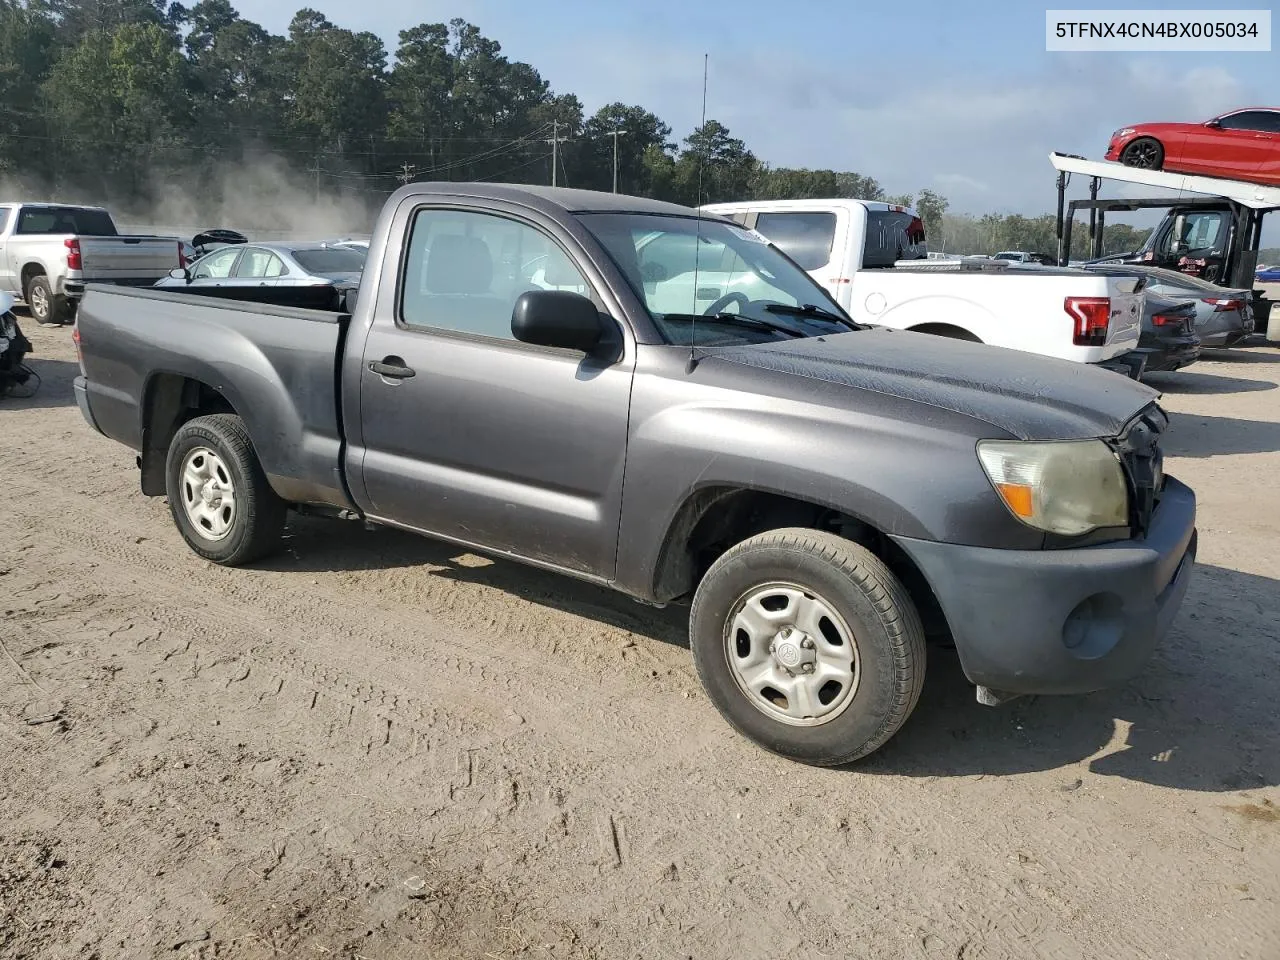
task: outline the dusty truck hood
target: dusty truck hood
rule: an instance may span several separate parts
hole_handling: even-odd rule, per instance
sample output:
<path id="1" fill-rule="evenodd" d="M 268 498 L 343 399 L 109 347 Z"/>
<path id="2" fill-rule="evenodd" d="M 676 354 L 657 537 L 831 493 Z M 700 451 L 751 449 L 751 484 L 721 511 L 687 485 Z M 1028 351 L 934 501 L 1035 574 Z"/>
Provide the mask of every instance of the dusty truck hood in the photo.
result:
<path id="1" fill-rule="evenodd" d="M 1138 411 L 1159 397 L 1159 393 L 1120 374 L 1082 364 L 1009 349 L 927 335 L 879 328 L 824 337 L 788 340 L 748 346 L 707 349 L 705 355 L 736 364 L 866 390 L 936 407 L 989 423 L 1016 438 L 1036 440 L 1073 439 L 1114 436 Z"/>

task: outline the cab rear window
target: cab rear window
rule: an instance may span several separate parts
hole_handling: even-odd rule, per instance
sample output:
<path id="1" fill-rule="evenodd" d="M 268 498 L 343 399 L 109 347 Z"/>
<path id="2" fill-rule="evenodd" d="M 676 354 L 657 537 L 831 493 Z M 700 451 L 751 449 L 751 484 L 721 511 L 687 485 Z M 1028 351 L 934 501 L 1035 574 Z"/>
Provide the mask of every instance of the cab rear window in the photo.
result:
<path id="1" fill-rule="evenodd" d="M 798 212 L 762 212 L 757 218 L 756 229 L 796 262 L 801 268 L 810 271 L 822 268 L 830 262 L 837 222 L 835 213 L 823 212 Z"/>
<path id="2" fill-rule="evenodd" d="M 84 236 L 113 237 L 119 235 L 109 215 L 105 211 L 71 207 L 33 207 L 22 209 L 14 233 L 25 235 L 52 234 L 74 234 Z"/>
<path id="3" fill-rule="evenodd" d="M 926 237 L 923 222 L 919 217 L 905 211 L 883 210 L 868 210 L 867 225 L 862 264 L 863 268 L 887 268 L 902 260 L 927 259 Z"/>

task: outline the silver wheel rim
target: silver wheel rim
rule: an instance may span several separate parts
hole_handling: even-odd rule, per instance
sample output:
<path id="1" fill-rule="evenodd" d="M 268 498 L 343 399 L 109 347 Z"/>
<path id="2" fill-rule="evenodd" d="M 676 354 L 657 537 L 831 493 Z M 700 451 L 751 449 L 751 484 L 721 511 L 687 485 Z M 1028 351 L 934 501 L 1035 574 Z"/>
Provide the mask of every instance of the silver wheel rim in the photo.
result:
<path id="1" fill-rule="evenodd" d="M 751 704 L 772 719 L 794 726 L 815 726 L 830 722 L 846 710 L 856 695 L 861 671 L 856 639 L 847 624 L 831 604 L 813 591 L 791 583 L 776 582 L 750 588 L 734 603 L 726 620 L 724 639 L 726 661 L 738 687 Z"/>
<path id="2" fill-rule="evenodd" d="M 48 315 L 49 311 L 49 300 L 43 288 L 38 286 L 33 286 L 30 291 L 30 295 L 31 299 L 29 305 L 32 312 L 38 318 L 42 318 Z"/>
<path id="3" fill-rule="evenodd" d="M 231 532 L 236 516 L 237 505 L 230 471 L 216 452 L 204 447 L 197 447 L 188 452 L 183 461 L 180 476 L 180 499 L 187 517 L 195 531 L 204 539 L 213 542 L 221 541 Z"/>

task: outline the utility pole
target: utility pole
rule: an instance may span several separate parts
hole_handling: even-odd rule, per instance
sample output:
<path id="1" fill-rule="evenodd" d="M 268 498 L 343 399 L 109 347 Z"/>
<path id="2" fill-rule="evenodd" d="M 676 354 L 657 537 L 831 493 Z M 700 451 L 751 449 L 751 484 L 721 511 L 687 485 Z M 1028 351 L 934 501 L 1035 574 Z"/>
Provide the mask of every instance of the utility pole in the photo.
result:
<path id="1" fill-rule="evenodd" d="M 317 154 L 315 158 L 314 163 L 310 170 L 314 175 L 314 198 L 318 203 L 320 195 L 320 175 L 321 171 L 320 158 Z"/>
<path id="2" fill-rule="evenodd" d="M 551 186 L 555 187 L 557 183 L 558 159 L 559 154 L 558 149 L 559 142 L 568 142 L 569 138 L 560 138 L 558 135 L 558 121 L 553 121 L 553 135 L 548 142 L 552 145 L 552 159 Z"/>
<path id="3" fill-rule="evenodd" d="M 407 162 L 402 164 L 401 172 L 395 176 L 402 185 L 407 185 L 414 180 L 415 174 L 416 166 Z"/>
<path id="4" fill-rule="evenodd" d="M 627 132 L 620 129 L 615 129 L 606 135 L 613 137 L 613 188 L 612 192 L 616 194 L 618 191 L 618 138 Z"/>

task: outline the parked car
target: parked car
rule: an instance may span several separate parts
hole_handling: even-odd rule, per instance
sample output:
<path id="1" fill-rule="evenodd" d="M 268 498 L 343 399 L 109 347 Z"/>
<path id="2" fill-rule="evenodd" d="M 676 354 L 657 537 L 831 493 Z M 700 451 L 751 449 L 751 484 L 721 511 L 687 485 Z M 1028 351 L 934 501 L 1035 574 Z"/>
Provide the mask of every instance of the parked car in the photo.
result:
<path id="1" fill-rule="evenodd" d="M 1052 265 L 1056 263 L 1055 259 L 1047 254 L 1037 252 L 1017 251 L 1002 251 L 995 254 L 992 259 L 1014 263 Z"/>
<path id="2" fill-rule="evenodd" d="M 1148 123 L 1125 127 L 1112 133 L 1105 159 L 1136 167 L 1240 180 L 1269 185 L 1280 185 L 1280 108 L 1263 107 L 1233 110 L 1201 123 Z"/>
<path id="3" fill-rule="evenodd" d="M 167 274 L 180 260 L 179 239 L 150 236 L 121 236 L 108 211 L 100 207 L 39 203 L 0 203 L 0 290 L 24 299 L 34 319 L 41 324 L 58 324 L 70 319 L 87 282 L 129 285 L 149 285 Z"/>
<path id="4" fill-rule="evenodd" d="M 1136 278 L 1096 274 L 1065 268 L 1016 269 L 1002 261 L 968 258 L 957 261 L 928 261 L 923 222 L 910 208 L 872 201 L 819 199 L 713 204 L 704 210 L 730 217 L 777 244 L 825 289 L 829 299 L 849 311 L 856 321 L 963 340 L 976 341 L 1079 362 L 1101 365 L 1133 375 L 1142 306 Z M 698 309 L 708 309 L 714 299 L 731 297 L 739 281 L 733 263 L 719 264 L 695 257 L 692 244 L 665 241 L 644 252 L 644 266 L 670 277 L 671 290 L 691 288 L 698 265 Z"/>
<path id="5" fill-rule="evenodd" d="M 214 249 L 230 245 L 243 244 L 248 242 L 248 238 L 244 234 L 228 229 L 217 228 L 201 232 L 193 237 L 190 242 L 184 241 L 182 246 L 183 256 L 179 266 L 183 267 L 202 257 Z"/>
<path id="6" fill-rule="evenodd" d="M 1194 308 L 1194 332 L 1204 347 L 1229 347 L 1247 338 L 1255 332 L 1252 289 L 1225 288 L 1192 276 L 1165 269 L 1138 265 L 1118 266 L 1097 264 L 1088 269 L 1111 273 L 1135 273 L 1146 278 L 1145 292 L 1174 300 L 1187 300 Z"/>
<path id="7" fill-rule="evenodd" d="M 1198 361 L 1201 351 L 1201 340 L 1194 332 L 1195 308 L 1192 301 L 1177 300 L 1149 292 L 1146 294 L 1139 351 L 1144 357 L 1144 373 L 1176 371 Z"/>
<path id="8" fill-rule="evenodd" d="M 313 286 L 328 285 L 357 286 L 365 261 L 365 255 L 353 249 L 314 242 L 273 242 L 229 245 L 216 248 L 184 268 L 176 269 L 156 283 L 156 287 L 171 288 L 242 286 Z"/>
<path id="9" fill-rule="evenodd" d="M 362 239 L 345 238 L 329 242 L 332 246 L 356 250 L 363 253 L 367 254 L 369 247 L 369 241 Z"/>
<path id="10" fill-rule="evenodd" d="M 606 193 L 515 185 L 416 183 L 391 195 L 375 227 L 381 262 L 365 272 L 354 316 L 215 300 L 193 291 L 91 289 L 79 317 L 77 403 L 90 426 L 137 452 L 144 495 L 167 495 L 177 529 L 196 554 L 223 565 L 245 564 L 280 548 L 288 508 L 406 529 L 573 576 L 656 605 L 691 599 L 690 644 L 707 695 L 737 729 L 767 749 L 812 764 L 844 763 L 873 752 L 907 721 L 924 681 L 926 628 L 952 641 L 984 704 L 1022 693 L 1076 693 L 1105 687 L 1137 673 L 1169 626 L 1188 586 L 1197 545 L 1193 491 L 1163 472 L 1160 440 L 1168 423 L 1151 388 L 1080 364 L 856 323 L 776 246 L 733 222 L 670 204 Z M 676 247 L 698 242 L 709 266 L 732 262 L 743 281 L 710 302 L 700 288 L 646 271 L 637 247 L 669 235 Z M 582 292 L 537 287 L 531 272 Z"/>

